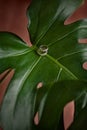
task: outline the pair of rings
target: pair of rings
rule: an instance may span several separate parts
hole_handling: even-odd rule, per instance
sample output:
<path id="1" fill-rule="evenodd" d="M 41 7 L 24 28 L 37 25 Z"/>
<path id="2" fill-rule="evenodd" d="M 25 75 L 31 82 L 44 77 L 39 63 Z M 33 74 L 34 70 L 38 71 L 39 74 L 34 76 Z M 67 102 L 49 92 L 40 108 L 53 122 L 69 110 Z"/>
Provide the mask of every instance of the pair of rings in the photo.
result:
<path id="1" fill-rule="evenodd" d="M 48 49 L 47 45 L 42 45 L 38 48 L 37 53 L 42 56 L 43 56 L 47 55 L 48 51 Z"/>

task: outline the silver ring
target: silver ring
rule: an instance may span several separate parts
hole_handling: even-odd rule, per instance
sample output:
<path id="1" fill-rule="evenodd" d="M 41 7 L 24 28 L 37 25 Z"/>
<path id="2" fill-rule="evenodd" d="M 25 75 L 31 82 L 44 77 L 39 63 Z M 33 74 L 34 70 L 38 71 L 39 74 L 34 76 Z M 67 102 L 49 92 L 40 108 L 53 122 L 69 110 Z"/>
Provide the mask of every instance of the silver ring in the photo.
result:
<path id="1" fill-rule="evenodd" d="M 44 56 L 48 53 L 48 49 L 47 45 L 42 45 L 38 48 L 37 52 L 39 55 Z"/>

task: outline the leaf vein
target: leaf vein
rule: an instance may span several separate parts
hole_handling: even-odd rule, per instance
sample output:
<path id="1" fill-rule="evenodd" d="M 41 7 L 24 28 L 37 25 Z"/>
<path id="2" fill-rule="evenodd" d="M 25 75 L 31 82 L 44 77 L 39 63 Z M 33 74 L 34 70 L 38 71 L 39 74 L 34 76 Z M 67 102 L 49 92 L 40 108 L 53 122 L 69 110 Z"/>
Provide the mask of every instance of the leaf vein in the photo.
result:
<path id="1" fill-rule="evenodd" d="M 65 72 L 66 72 L 76 80 L 78 80 L 78 77 L 74 75 L 71 71 L 60 63 L 60 62 L 56 60 L 51 56 L 47 54 L 46 56 L 52 61 L 56 64 L 59 66 L 57 67 L 63 68 L 61 69 L 65 70 Z"/>
<path id="2" fill-rule="evenodd" d="M 62 36 L 53 42 L 48 44 L 48 46 L 52 46 L 53 45 L 58 41 L 62 40 L 71 34 L 80 29 L 82 29 L 87 28 L 87 26 L 81 26 L 77 28 L 66 34 Z"/>
<path id="3" fill-rule="evenodd" d="M 68 57 L 72 55 L 74 55 L 80 53 L 87 52 L 87 50 L 84 51 L 84 50 L 80 51 L 79 51 L 66 54 L 58 58 L 57 59 L 57 60 L 61 60 L 63 58 Z"/>
<path id="4" fill-rule="evenodd" d="M 31 69 L 29 68 L 25 74 L 24 74 L 23 78 L 22 78 L 20 83 L 19 84 L 20 87 L 18 91 L 17 90 L 18 94 L 16 97 L 15 106 L 14 104 L 15 108 L 14 106 L 14 112 L 13 112 L 15 115 L 15 111 L 19 97 L 23 88 L 23 86 L 25 82 L 30 75 L 31 73 L 39 62 L 41 58 L 40 56 L 37 61 L 35 61 Z"/>

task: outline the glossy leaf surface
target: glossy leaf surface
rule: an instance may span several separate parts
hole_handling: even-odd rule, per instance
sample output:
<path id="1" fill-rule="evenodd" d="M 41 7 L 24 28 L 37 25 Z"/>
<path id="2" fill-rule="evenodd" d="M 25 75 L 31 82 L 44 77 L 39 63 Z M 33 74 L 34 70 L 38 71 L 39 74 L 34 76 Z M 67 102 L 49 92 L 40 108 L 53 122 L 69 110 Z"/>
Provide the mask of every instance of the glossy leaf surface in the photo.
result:
<path id="1" fill-rule="evenodd" d="M 69 25 L 65 26 L 64 23 L 65 19 L 71 15 L 81 4 L 82 0 L 54 0 L 32 0 L 31 4 L 27 12 L 29 19 L 29 24 L 28 28 L 33 46 L 29 48 L 20 38 L 13 34 L 9 33 L 1 32 L 0 35 L 0 73 L 4 72 L 8 68 L 14 69 L 15 73 L 11 81 L 7 90 L 1 106 L 0 113 L 0 123 L 2 127 L 6 130 L 26 130 L 38 129 L 34 126 L 33 117 L 34 119 L 35 98 L 36 100 L 37 86 L 40 81 L 45 85 L 49 83 L 53 84 L 56 82 L 68 80 L 87 80 L 87 72 L 82 67 L 83 63 L 87 60 L 87 45 L 78 43 L 78 38 L 86 38 L 87 34 L 87 20 L 85 19 Z M 48 54 L 44 56 L 38 55 L 37 51 L 40 45 L 44 45 L 48 47 Z M 67 96 L 67 99 L 64 104 L 61 101 L 60 106 L 61 112 L 65 104 L 72 99 L 73 100 L 78 94 L 80 90 L 76 91 L 77 95 L 71 97 L 71 98 Z M 43 126 L 42 123 L 45 118 L 42 118 L 39 128 Z M 57 95 L 59 90 L 64 92 L 65 91 L 58 86 Z M 47 101 L 50 107 L 50 102 L 48 102 L 49 98 L 48 97 Z M 66 86 L 73 88 L 74 84 L 70 86 Z M 74 89 L 69 90 L 72 92 Z M 84 86 L 83 89 L 86 91 Z M 80 88 L 82 86 L 79 84 Z M 50 85 L 47 86 L 50 88 Z M 48 124 L 49 130 L 50 128 Z"/>
<path id="2" fill-rule="evenodd" d="M 76 1 L 74 0 L 70 0 L 69 2 L 66 0 L 55 0 L 55 2 L 48 0 L 43 0 L 45 1 L 39 0 L 33 0 L 30 7 L 29 8 L 29 14 L 28 12 L 29 18 L 29 30 L 31 38 L 32 43 L 38 46 L 43 45 L 43 44 L 47 45 L 49 49 L 48 54 L 54 58 L 70 71 L 70 72 L 74 74 L 75 77 L 79 79 L 85 77 L 83 78 L 87 78 L 86 72 L 82 69 L 82 65 L 87 59 L 86 60 L 87 45 L 84 45 L 78 44 L 78 39 L 80 39 L 86 37 L 87 37 L 87 20 L 85 19 L 69 25 L 64 25 L 64 21 L 73 13 L 78 6 L 78 5 L 82 3 L 82 1 L 80 0 Z M 62 66 L 61 67 L 62 69 Z"/>
<path id="3" fill-rule="evenodd" d="M 37 125 L 37 129 L 40 130 L 38 129 L 42 130 L 46 129 L 53 130 L 60 130 L 58 126 L 59 119 L 64 107 L 67 103 L 68 102 L 72 101 L 73 99 L 76 100 L 77 100 L 79 96 L 80 98 L 82 95 L 82 94 L 86 93 L 87 95 L 87 82 L 77 81 L 69 80 L 71 81 L 68 81 L 58 82 L 53 85 L 48 85 L 43 87 L 41 91 L 40 89 L 37 94 L 37 98 L 36 103 L 37 103 L 39 107 L 36 106 L 36 111 L 38 111 L 39 115 L 39 124 Z M 81 115 L 79 113 L 80 117 L 80 122 L 77 124 L 78 126 L 81 121 L 81 116 L 82 118 L 82 123 L 81 123 L 82 125 L 84 121 L 85 126 L 87 127 L 86 122 L 87 117 L 84 115 L 87 110 L 87 107 L 85 107 L 84 110 Z M 45 93 L 43 97 L 44 89 L 45 89 L 49 88 L 48 87 L 48 86 L 52 86 L 50 87 L 49 87 L 50 89 L 46 92 Z M 42 101 L 39 101 L 41 97 L 42 94 Z M 73 130 L 76 128 L 74 127 L 74 129 Z M 75 127 L 77 128 L 79 127 Z M 78 116 L 77 117 L 78 119 Z M 79 122 L 79 119 L 78 120 Z"/>

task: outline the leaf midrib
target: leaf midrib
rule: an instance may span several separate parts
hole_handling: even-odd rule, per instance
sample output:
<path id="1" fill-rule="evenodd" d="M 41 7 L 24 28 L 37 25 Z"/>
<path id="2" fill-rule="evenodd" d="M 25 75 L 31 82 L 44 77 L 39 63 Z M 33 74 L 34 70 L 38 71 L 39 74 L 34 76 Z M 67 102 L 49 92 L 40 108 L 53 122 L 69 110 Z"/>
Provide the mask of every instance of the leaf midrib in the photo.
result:
<path id="1" fill-rule="evenodd" d="M 46 57 L 48 58 L 58 66 L 64 70 L 76 80 L 78 80 L 77 76 L 76 76 L 68 69 L 64 66 L 58 61 L 51 56 L 47 54 Z"/>

